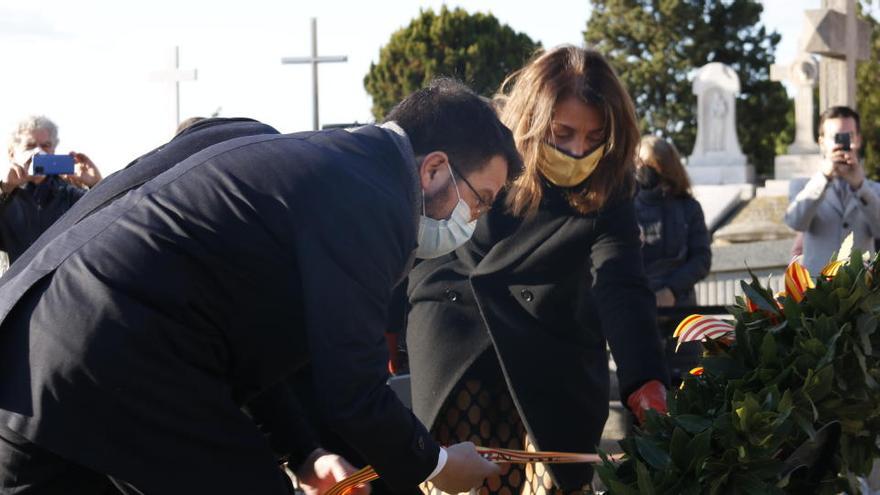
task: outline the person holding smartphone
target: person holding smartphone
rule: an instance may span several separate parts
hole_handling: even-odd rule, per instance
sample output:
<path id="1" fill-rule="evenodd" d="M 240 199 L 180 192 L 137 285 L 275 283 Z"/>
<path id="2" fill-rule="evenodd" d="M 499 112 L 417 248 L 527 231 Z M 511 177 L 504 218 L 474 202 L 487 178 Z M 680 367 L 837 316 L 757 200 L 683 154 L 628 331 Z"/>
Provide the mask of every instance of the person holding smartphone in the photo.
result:
<path id="1" fill-rule="evenodd" d="M 58 126 L 45 116 L 30 116 L 19 122 L 12 134 L 8 148 L 9 169 L 0 182 L 0 249 L 7 252 L 10 263 L 14 262 L 43 232 L 59 218 L 92 187 L 101 180 L 101 173 L 90 158 L 83 153 L 73 152 L 61 157 L 44 155 L 54 155 L 58 144 Z M 47 166 L 34 166 L 36 155 L 46 159 Z M 64 162 L 69 162 L 70 170 L 63 170 Z"/>
<path id="2" fill-rule="evenodd" d="M 818 142 L 823 159 L 821 170 L 812 177 L 795 197 L 787 209 L 784 221 L 792 228 L 803 233 L 803 247 L 802 262 L 812 275 L 817 275 L 849 234 L 853 233 L 853 247 L 868 252 L 874 252 L 874 238 L 880 237 L 880 184 L 867 179 L 858 154 L 862 144 L 859 113 L 845 105 L 827 108 L 820 116 Z"/>

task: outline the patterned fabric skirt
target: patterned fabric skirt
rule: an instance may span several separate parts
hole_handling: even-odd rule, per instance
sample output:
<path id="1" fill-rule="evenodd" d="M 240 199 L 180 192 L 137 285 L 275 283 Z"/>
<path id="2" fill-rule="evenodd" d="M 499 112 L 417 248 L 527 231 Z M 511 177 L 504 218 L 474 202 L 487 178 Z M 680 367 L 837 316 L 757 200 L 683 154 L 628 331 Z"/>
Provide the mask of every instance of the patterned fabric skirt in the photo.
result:
<path id="1" fill-rule="evenodd" d="M 468 440 L 478 446 L 537 451 L 526 430 L 502 375 L 499 364 L 492 354 L 491 359 L 481 359 L 454 388 L 441 409 L 431 431 L 433 438 L 443 445 L 450 445 Z M 566 495 L 566 491 L 556 488 L 544 463 L 528 464 L 501 464 L 501 475 L 486 480 L 478 491 L 479 495 Z M 439 495 L 444 493 L 428 481 L 419 486 L 425 495 Z M 588 486 L 583 489 L 569 493 L 592 493 L 592 488 Z"/>

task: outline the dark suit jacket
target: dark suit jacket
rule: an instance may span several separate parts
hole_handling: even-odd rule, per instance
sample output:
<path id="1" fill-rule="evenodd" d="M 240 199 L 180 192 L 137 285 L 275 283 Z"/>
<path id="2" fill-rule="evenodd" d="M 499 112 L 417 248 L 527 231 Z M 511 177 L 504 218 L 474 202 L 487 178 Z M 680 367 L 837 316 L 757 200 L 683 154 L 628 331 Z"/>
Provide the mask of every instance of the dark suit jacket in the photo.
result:
<path id="1" fill-rule="evenodd" d="M 382 337 L 390 291 L 404 273 L 416 244 L 417 184 L 410 150 L 403 152 L 390 131 L 368 126 L 356 132 L 337 131 L 238 138 L 200 151 L 58 234 L 0 286 L 0 357 L 8 369 L 0 378 L 0 422 L 40 446 L 91 469 L 116 477 L 147 493 L 283 493 L 284 483 L 268 443 L 240 408 L 310 361 L 325 421 L 361 453 L 393 487 L 407 487 L 422 481 L 436 465 L 438 448 L 421 425 L 385 385 L 387 352 Z"/>
<path id="2" fill-rule="evenodd" d="M 420 263 L 410 273 L 409 297 L 412 306 L 408 319 L 407 340 L 412 380 L 414 412 L 427 425 L 433 425 L 451 390 L 480 355 L 490 348 L 496 353 L 516 406 L 537 447 L 546 451 L 595 452 L 608 413 L 609 385 L 606 339 L 616 360 L 623 398 L 649 379 L 668 381 L 664 358 L 656 329 L 654 299 L 643 274 L 638 233 L 632 202 L 628 198 L 618 199 L 598 213 L 578 216 L 570 209 L 557 189 L 549 188 L 536 217 L 524 222 L 503 213 L 503 197 L 478 225 L 473 240 L 449 255 Z M 579 489 L 591 480 L 591 469 L 582 465 L 559 465 L 549 467 L 555 481 L 566 491 Z"/>

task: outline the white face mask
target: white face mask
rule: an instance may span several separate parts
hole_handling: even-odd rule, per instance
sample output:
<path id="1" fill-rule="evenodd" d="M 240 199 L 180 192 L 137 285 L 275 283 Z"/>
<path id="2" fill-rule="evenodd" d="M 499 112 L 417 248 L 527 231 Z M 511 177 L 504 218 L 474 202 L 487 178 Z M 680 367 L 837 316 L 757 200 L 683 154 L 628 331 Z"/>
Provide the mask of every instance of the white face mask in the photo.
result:
<path id="1" fill-rule="evenodd" d="M 427 259 L 434 258 L 445 255 L 459 247 L 469 240 L 475 230 L 476 220 L 471 221 L 471 211 L 467 203 L 462 199 L 452 171 L 450 166 L 450 174 L 459 200 L 449 219 L 439 220 L 425 216 L 425 202 L 423 190 L 423 214 L 421 215 L 418 236 L 418 246 L 415 253 L 416 258 Z"/>

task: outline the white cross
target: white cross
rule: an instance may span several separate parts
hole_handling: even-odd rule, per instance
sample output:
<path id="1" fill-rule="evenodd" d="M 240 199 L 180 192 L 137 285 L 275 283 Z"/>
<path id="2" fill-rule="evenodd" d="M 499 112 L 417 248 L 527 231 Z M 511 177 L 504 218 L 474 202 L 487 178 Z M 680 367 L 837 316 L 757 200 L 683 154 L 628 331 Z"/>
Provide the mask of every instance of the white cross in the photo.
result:
<path id="1" fill-rule="evenodd" d="M 179 64 L 179 46 L 174 46 L 173 53 L 172 68 L 169 69 L 151 72 L 150 79 L 156 82 L 173 82 L 175 87 L 175 127 L 180 124 L 180 81 L 193 81 L 197 80 L 197 69 L 187 70 L 181 70 Z"/>
<path id="2" fill-rule="evenodd" d="M 318 75 L 318 63 L 347 62 L 347 56 L 325 56 L 319 57 L 317 54 L 317 35 L 316 18 L 311 18 L 311 57 L 285 57 L 281 59 L 281 64 L 311 64 L 312 68 L 313 102 L 313 129 L 318 131 L 319 125 Z"/>

